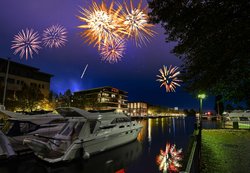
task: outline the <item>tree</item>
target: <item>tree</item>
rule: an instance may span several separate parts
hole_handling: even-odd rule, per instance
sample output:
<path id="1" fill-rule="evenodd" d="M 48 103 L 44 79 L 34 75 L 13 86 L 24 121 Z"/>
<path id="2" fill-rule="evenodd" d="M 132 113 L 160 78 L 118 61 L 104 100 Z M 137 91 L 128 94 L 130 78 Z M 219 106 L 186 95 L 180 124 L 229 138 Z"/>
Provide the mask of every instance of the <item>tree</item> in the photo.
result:
<path id="1" fill-rule="evenodd" d="M 223 98 L 234 101 L 246 101 L 249 105 L 250 101 L 250 55 L 249 51 L 250 39 L 250 24 L 249 19 L 250 5 L 249 0 L 207 0 L 203 1 L 191 0 L 150 0 L 149 7 L 153 10 L 149 13 L 152 23 L 160 23 L 166 29 L 166 41 L 177 41 L 177 45 L 173 48 L 173 53 L 183 60 L 183 73 L 182 77 L 185 82 L 187 90 L 195 94 L 201 91 L 206 91 L 214 95 L 223 95 Z"/>
<path id="2" fill-rule="evenodd" d="M 49 93 L 49 95 L 48 99 L 50 102 L 54 102 L 57 97 L 58 99 L 58 94 L 51 90 Z"/>
<path id="3" fill-rule="evenodd" d="M 233 108 L 235 107 L 231 106 L 233 105 L 228 103 L 226 106 L 226 111 L 228 112 L 229 110 L 229 112 L 235 109 Z"/>
<path id="4" fill-rule="evenodd" d="M 72 95 L 72 93 L 70 89 L 66 90 L 63 97 L 64 97 L 64 100 L 67 106 L 70 106 Z"/>
<path id="5" fill-rule="evenodd" d="M 214 107 L 216 112 L 218 115 L 222 115 L 222 114 L 224 111 L 224 107 L 222 95 L 217 95 L 215 98 L 215 103 Z"/>
<path id="6" fill-rule="evenodd" d="M 39 88 L 37 87 L 30 86 L 24 85 L 21 91 L 17 93 L 17 97 L 19 104 L 19 106 L 23 111 L 28 108 L 32 112 L 38 102 L 42 100 L 44 97 Z"/>

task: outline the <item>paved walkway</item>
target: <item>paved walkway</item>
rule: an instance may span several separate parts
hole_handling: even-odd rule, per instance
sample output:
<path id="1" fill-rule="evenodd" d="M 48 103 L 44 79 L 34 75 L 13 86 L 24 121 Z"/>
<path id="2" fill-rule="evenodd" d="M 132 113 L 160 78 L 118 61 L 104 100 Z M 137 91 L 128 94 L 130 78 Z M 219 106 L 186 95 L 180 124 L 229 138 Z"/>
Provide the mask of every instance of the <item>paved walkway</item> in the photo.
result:
<path id="1" fill-rule="evenodd" d="M 202 173 L 250 173 L 250 130 L 239 130 L 221 129 L 218 130 L 202 130 Z"/>

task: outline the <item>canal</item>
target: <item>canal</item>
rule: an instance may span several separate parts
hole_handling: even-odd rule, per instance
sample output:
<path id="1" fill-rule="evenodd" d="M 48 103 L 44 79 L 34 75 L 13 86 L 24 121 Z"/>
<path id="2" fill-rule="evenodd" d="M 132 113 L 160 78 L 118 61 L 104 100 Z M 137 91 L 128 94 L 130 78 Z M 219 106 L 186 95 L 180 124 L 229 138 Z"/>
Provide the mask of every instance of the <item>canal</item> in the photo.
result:
<path id="1" fill-rule="evenodd" d="M 163 172 L 159 170 L 159 166 L 156 162 L 156 159 L 159 154 L 161 149 L 165 151 L 166 144 L 170 143 L 171 145 L 175 144 L 177 150 L 182 148 L 182 155 L 183 157 L 188 147 L 189 138 L 194 131 L 195 117 L 180 117 L 176 118 L 160 118 L 144 120 L 139 120 L 143 124 L 143 128 L 138 136 L 138 140 L 122 146 L 91 157 L 89 160 L 81 160 L 68 163 L 63 163 L 54 165 L 50 165 L 38 160 L 33 156 L 22 158 L 15 161 L 0 165 L 0 173 L 64 173 L 133 173 L 141 172 L 146 173 L 154 173 Z"/>

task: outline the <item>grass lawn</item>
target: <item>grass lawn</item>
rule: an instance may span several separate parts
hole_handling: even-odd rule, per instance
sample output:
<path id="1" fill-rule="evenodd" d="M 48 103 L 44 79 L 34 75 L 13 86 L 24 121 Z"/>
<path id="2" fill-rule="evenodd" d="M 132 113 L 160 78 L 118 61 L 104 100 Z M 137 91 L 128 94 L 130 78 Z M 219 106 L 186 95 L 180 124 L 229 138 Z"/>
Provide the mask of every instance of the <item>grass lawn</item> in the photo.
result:
<path id="1" fill-rule="evenodd" d="M 250 173 L 250 130 L 240 130 L 220 129 L 217 130 L 202 130 L 202 173 Z"/>

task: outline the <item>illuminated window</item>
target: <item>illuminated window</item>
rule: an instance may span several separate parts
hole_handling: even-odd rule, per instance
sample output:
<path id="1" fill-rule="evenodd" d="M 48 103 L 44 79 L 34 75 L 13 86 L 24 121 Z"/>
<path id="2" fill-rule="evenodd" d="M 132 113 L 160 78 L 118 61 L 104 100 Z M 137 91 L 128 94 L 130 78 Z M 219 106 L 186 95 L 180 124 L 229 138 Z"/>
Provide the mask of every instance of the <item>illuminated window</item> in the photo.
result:
<path id="1" fill-rule="evenodd" d="M 114 98 L 117 96 L 115 94 L 111 94 L 111 97 Z"/>
<path id="2" fill-rule="evenodd" d="M 109 102 L 109 99 L 105 98 L 101 98 L 101 102 Z"/>
<path id="3" fill-rule="evenodd" d="M 109 96 L 109 94 L 107 93 L 102 93 L 102 96 Z"/>

